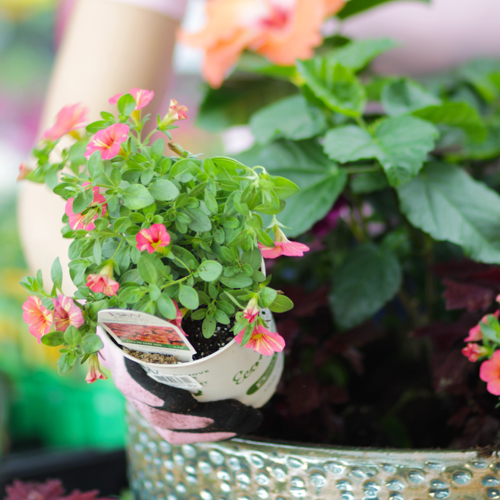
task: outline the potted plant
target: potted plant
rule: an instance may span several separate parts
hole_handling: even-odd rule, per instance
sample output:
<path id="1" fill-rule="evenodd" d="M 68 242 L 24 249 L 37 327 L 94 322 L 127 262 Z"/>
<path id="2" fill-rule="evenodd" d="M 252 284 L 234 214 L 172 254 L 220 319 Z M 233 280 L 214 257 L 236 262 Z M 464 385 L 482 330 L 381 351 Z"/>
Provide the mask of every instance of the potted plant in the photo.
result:
<path id="1" fill-rule="evenodd" d="M 245 404 L 260 407 L 272 396 L 282 370 L 283 338 L 275 332 L 272 317 L 264 317 L 265 311 L 282 312 L 293 306 L 289 298 L 270 286 L 263 267 L 263 256 L 273 258 L 282 254 L 299 256 L 309 249 L 306 245 L 287 240 L 276 217 L 285 205 L 285 199 L 298 191 L 297 185 L 283 177 L 269 175 L 263 166 L 251 168 L 227 157 L 199 158 L 172 142 L 167 145 L 177 156 L 164 156 L 165 142 L 162 137 L 151 140 L 156 132 L 171 140 L 170 130 L 177 128 L 175 122 L 186 118 L 186 108 L 172 99 L 168 115 L 158 118 L 156 127 L 144 138 L 143 131 L 150 115 L 141 117 L 141 110 L 154 97 L 152 92 L 134 88 L 128 94 L 114 96 L 109 102 L 118 104 L 118 116 L 103 111 L 102 120 L 89 124 L 84 132 L 80 131 L 85 118 L 85 108 L 80 105 L 67 106 L 59 113 L 55 125 L 45 133 L 39 146 L 33 152 L 39 163 L 32 171 L 23 166 L 20 177 L 47 184 L 66 201 L 63 234 L 72 240 L 69 251 L 71 277 L 76 288 L 73 298 L 64 294 L 62 286 L 62 268 L 57 258 L 51 271 L 52 285 L 45 289 L 41 274 L 23 279 L 22 284 L 31 294 L 22 308 L 31 333 L 43 344 L 60 347 L 59 372 L 65 374 L 77 363 L 90 362 L 86 380 L 90 383 L 106 377 L 100 368 L 98 355 L 103 346 L 102 337 L 113 336 L 108 348 L 143 366 L 154 380 L 191 391 L 200 402 L 234 398 Z M 73 135 L 73 143 L 66 147 L 58 146 L 61 137 Z M 60 158 L 54 159 L 53 149 L 60 147 Z M 269 234 L 273 230 L 275 242 Z"/>

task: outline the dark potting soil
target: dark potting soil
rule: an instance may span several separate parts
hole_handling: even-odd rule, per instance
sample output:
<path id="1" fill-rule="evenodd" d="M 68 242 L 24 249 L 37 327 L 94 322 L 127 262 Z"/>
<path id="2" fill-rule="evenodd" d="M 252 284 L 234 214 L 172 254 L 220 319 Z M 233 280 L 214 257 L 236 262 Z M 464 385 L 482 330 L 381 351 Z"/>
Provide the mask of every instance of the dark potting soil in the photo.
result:
<path id="1" fill-rule="evenodd" d="M 210 355 L 222 348 L 234 339 L 234 335 L 231 329 L 234 324 L 224 325 L 217 323 L 215 332 L 213 336 L 209 338 L 204 338 L 202 331 L 202 326 L 203 320 L 194 320 L 187 318 L 182 321 L 182 327 L 189 341 L 198 352 L 193 356 L 193 360 L 197 360 Z"/>

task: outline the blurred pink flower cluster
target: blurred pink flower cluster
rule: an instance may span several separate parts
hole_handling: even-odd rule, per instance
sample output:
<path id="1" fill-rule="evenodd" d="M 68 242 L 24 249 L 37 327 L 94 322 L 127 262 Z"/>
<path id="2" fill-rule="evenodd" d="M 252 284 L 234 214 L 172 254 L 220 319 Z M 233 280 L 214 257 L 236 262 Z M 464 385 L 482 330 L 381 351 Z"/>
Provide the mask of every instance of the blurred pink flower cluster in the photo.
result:
<path id="1" fill-rule="evenodd" d="M 112 500 L 108 498 L 98 498 L 99 491 L 82 492 L 76 490 L 65 496 L 65 491 L 60 480 L 48 480 L 44 483 L 30 482 L 24 482 L 17 480 L 11 485 L 6 487 L 7 496 L 4 500 Z"/>

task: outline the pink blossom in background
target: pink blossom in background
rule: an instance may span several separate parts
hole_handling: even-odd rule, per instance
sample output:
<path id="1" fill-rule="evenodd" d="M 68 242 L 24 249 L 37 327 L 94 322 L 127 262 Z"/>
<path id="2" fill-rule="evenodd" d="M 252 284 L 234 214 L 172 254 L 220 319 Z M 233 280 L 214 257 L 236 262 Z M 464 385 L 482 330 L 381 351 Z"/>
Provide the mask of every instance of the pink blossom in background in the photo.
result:
<path id="1" fill-rule="evenodd" d="M 336 227 L 338 221 L 347 210 L 348 212 L 348 205 L 346 200 L 341 197 L 335 203 L 333 207 L 327 214 L 323 219 L 315 223 L 311 230 L 317 237 L 321 238 L 325 236 L 329 233 Z"/>
<path id="2" fill-rule="evenodd" d="M 132 88 L 128 93 L 133 97 L 136 102 L 136 106 L 135 110 L 139 110 L 147 106 L 154 96 L 154 91 L 152 91 L 136 88 Z M 117 103 L 120 97 L 126 94 L 118 94 L 114 96 L 109 99 L 109 103 L 113 105 Z"/>
<path id="3" fill-rule="evenodd" d="M 70 325 L 78 329 L 84 324 L 84 320 L 82 311 L 74 302 L 71 298 L 61 295 L 59 295 L 56 299 L 52 299 L 54 304 L 54 322 L 57 331 L 65 332 Z"/>
<path id="4" fill-rule="evenodd" d="M 89 274 L 87 278 L 86 286 L 90 288 L 93 292 L 98 293 L 102 293 L 108 296 L 112 296 L 116 295 L 119 288 L 119 283 L 110 276 L 103 274 Z"/>
<path id="5" fill-rule="evenodd" d="M 28 298 L 22 307 L 23 311 L 23 321 L 29 325 L 29 332 L 36 337 L 39 344 L 41 341 L 41 337 L 50 331 L 53 321 L 53 313 L 43 305 L 41 300 L 35 296 L 29 296 Z"/>
<path id="6" fill-rule="evenodd" d="M 85 126 L 87 121 L 88 108 L 80 104 L 71 105 L 63 107 L 57 116 L 55 125 L 44 133 L 43 138 L 51 141 L 55 141 L 70 132 L 76 130 Z"/>
<path id="7" fill-rule="evenodd" d="M 259 315 L 259 311 L 258 302 L 256 298 L 252 298 L 248 303 L 243 312 L 243 317 L 249 321 L 249 323 L 253 323 L 258 316 Z"/>
<path id="8" fill-rule="evenodd" d="M 88 371 L 85 379 L 87 383 L 92 383 L 100 379 L 107 379 L 107 377 L 101 370 L 97 354 L 92 354 L 89 358 L 88 363 L 89 363 L 88 367 Z"/>
<path id="9" fill-rule="evenodd" d="M 255 327 L 250 339 L 247 344 L 242 347 L 249 348 L 263 355 L 269 356 L 277 352 L 281 352 L 285 346 L 285 342 L 282 336 L 277 333 L 270 331 L 260 324 Z M 245 331 L 243 328 L 235 338 L 236 342 L 241 345 Z"/>
<path id="10" fill-rule="evenodd" d="M 461 350 L 465 357 L 467 357 L 469 361 L 474 362 L 478 360 L 481 357 L 486 355 L 487 351 L 486 349 L 478 344 L 474 343 L 468 343 L 466 347 Z"/>
<path id="11" fill-rule="evenodd" d="M 477 325 L 471 329 L 470 328 L 469 335 L 463 340 L 466 342 L 470 342 L 481 341 L 483 337 L 483 335 L 480 328 L 480 323 L 487 323 L 487 315 L 485 315 L 480 321 L 478 325 Z M 496 317 L 497 319 L 499 318 L 500 310 L 499 310 L 492 314 L 492 315 Z"/>
<path id="12" fill-rule="evenodd" d="M 86 213 L 73 213 L 73 206 L 74 198 L 69 198 L 66 203 L 65 212 L 68 217 L 71 229 L 76 230 L 82 230 L 91 231 L 96 227 L 93 221 L 99 217 L 100 214 L 102 216 L 106 213 L 107 207 L 104 196 L 100 194 L 99 187 L 96 186 L 92 188 L 94 196 L 92 203 L 88 208 Z M 96 207 L 92 208 L 93 206 L 98 204 L 102 205 L 100 209 Z M 89 208 L 95 212 L 90 213 Z"/>
<path id="13" fill-rule="evenodd" d="M 130 129 L 129 125 L 117 123 L 97 132 L 94 137 L 88 145 L 84 155 L 88 160 L 95 151 L 100 151 L 103 160 L 108 160 L 113 158 L 119 153 L 121 144 L 127 140 Z"/>
<path id="14" fill-rule="evenodd" d="M 147 250 L 149 254 L 155 252 L 158 248 L 168 246 L 170 242 L 170 236 L 163 224 L 154 224 L 148 229 L 143 229 L 139 231 L 136 236 L 137 248 L 140 251 Z"/>
<path id="15" fill-rule="evenodd" d="M 19 175 L 18 173 L 17 181 L 20 181 L 26 179 L 29 174 L 29 173 L 33 171 L 33 169 L 31 168 L 23 162 L 22 162 L 19 167 Z"/>
<path id="16" fill-rule="evenodd" d="M 258 242 L 258 246 L 264 258 L 274 259 L 282 255 L 289 256 L 303 256 L 304 252 L 310 251 L 307 245 L 301 243 L 288 240 L 279 227 L 275 226 L 274 230 L 275 236 L 275 247 L 268 247 Z"/>
<path id="17" fill-rule="evenodd" d="M 481 380 L 487 382 L 487 390 L 492 394 L 496 395 L 500 395 L 500 350 L 497 350 L 489 360 L 485 361 L 481 364 L 480 371 L 480 376 Z"/>

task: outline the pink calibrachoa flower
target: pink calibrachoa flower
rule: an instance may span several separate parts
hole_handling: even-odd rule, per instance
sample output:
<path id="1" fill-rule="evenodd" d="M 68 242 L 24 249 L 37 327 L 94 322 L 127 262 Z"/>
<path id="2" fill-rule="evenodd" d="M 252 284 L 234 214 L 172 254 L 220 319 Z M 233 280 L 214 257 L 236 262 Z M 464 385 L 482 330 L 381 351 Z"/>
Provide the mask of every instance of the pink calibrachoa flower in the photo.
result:
<path id="1" fill-rule="evenodd" d="M 500 395 L 500 350 L 497 350 L 489 360 L 485 361 L 481 364 L 480 371 L 480 376 L 481 380 L 487 382 L 487 390 L 492 394 L 496 395 Z"/>
<path id="2" fill-rule="evenodd" d="M 36 337 L 39 344 L 41 341 L 41 337 L 50 331 L 53 321 L 53 312 L 43 306 L 42 302 L 37 296 L 29 296 L 25 303 L 23 305 L 23 319 L 29 326 L 29 332 Z"/>
<path id="3" fill-rule="evenodd" d="M 245 308 L 243 312 L 243 317 L 249 321 L 249 323 L 253 323 L 258 316 L 259 314 L 259 310 L 257 298 L 254 297 L 250 299 L 250 300 Z"/>
<path id="4" fill-rule="evenodd" d="M 57 331 L 65 332 L 70 325 L 78 329 L 84 324 L 84 318 L 81 310 L 74 302 L 71 298 L 61 295 L 59 295 L 56 299 L 52 299 L 54 304 L 54 322 Z"/>
<path id="5" fill-rule="evenodd" d="M 147 106 L 154 96 L 154 91 L 152 91 L 136 88 L 132 88 L 128 93 L 134 98 L 136 102 L 136 106 L 135 110 L 139 110 Z M 120 98 L 126 94 L 117 94 L 109 99 L 109 103 L 113 105 L 117 103 Z"/>
<path id="6" fill-rule="evenodd" d="M 29 174 L 29 173 L 33 171 L 33 169 L 31 168 L 23 162 L 22 162 L 19 167 L 19 175 L 18 173 L 17 181 L 20 181 L 26 179 Z"/>
<path id="7" fill-rule="evenodd" d="M 97 354 L 91 354 L 89 358 L 89 365 L 87 374 L 85 379 L 88 384 L 92 383 L 99 379 L 106 379 L 108 378 L 101 370 Z"/>
<path id="8" fill-rule="evenodd" d="M 158 248 L 168 246 L 170 242 L 170 236 L 163 224 L 154 224 L 148 229 L 142 229 L 136 234 L 137 250 L 142 251 L 147 250 L 149 254 L 155 252 Z"/>
<path id="9" fill-rule="evenodd" d="M 87 149 L 84 155 L 88 160 L 95 151 L 101 151 L 101 156 L 103 160 L 108 160 L 114 158 L 120 151 L 121 144 L 127 140 L 130 129 L 129 125 L 117 123 L 97 132 L 91 142 L 88 144 Z"/>
<path id="10" fill-rule="evenodd" d="M 71 229 L 76 230 L 82 229 L 88 231 L 92 231 L 95 227 L 93 221 L 101 215 L 102 216 L 106 213 L 107 207 L 104 196 L 100 194 L 99 187 L 96 186 L 92 188 L 94 194 L 92 203 L 83 213 L 73 213 L 73 206 L 74 198 L 68 198 L 65 208 L 65 212 L 68 217 Z"/>
<path id="11" fill-rule="evenodd" d="M 288 240 L 284 234 L 278 226 L 274 226 L 275 240 L 275 247 L 268 247 L 258 242 L 258 246 L 261 251 L 263 257 L 273 259 L 282 255 L 289 256 L 303 256 L 304 252 L 309 251 L 309 247 L 306 245 L 301 243 Z"/>
<path id="12" fill-rule="evenodd" d="M 478 325 L 469 330 L 469 335 L 463 340 L 466 342 L 470 342 L 481 341 L 483 337 L 480 326 L 480 323 L 487 323 L 487 315 L 485 315 L 480 321 Z M 496 317 L 498 319 L 500 314 L 500 310 L 499 310 L 492 314 L 492 315 Z"/>
<path id="13" fill-rule="evenodd" d="M 113 279 L 113 264 L 110 262 L 104 266 L 100 273 L 96 274 L 89 274 L 87 278 L 86 286 L 90 288 L 93 292 L 98 293 L 102 293 L 108 296 L 112 296 L 116 295 L 119 288 L 119 283 Z"/>
<path id="14" fill-rule="evenodd" d="M 174 121 L 187 119 L 187 114 L 188 110 L 186 106 L 182 105 L 179 105 L 175 99 L 171 99 L 170 101 L 168 114 L 164 117 L 160 124 L 160 128 L 166 127 L 176 122 Z"/>
<path id="15" fill-rule="evenodd" d="M 184 315 L 187 310 L 188 309 L 182 308 L 184 309 L 180 310 L 176 301 L 171 301 L 173 302 L 176 309 L 176 317 L 173 321 L 182 331 L 182 320 Z M 182 332 L 186 335 L 187 335 L 184 331 Z"/>
<path id="16" fill-rule="evenodd" d="M 263 325 L 258 324 L 255 328 L 248 343 L 242 347 L 249 348 L 263 355 L 269 356 L 277 352 L 281 352 L 285 346 L 285 342 L 282 336 L 277 333 L 268 331 Z M 235 337 L 235 341 L 241 345 L 245 331 L 245 328 Z"/>
<path id="17" fill-rule="evenodd" d="M 473 362 L 477 361 L 481 357 L 487 355 L 487 349 L 483 347 L 476 343 L 468 343 L 466 347 L 462 349 L 462 353 L 467 357 L 469 361 Z"/>
<path id="18" fill-rule="evenodd" d="M 86 125 L 87 120 L 88 108 L 81 104 L 77 104 L 63 107 L 59 112 L 57 116 L 55 125 L 44 133 L 43 138 L 51 141 L 55 141 L 68 133 L 83 127 Z"/>

